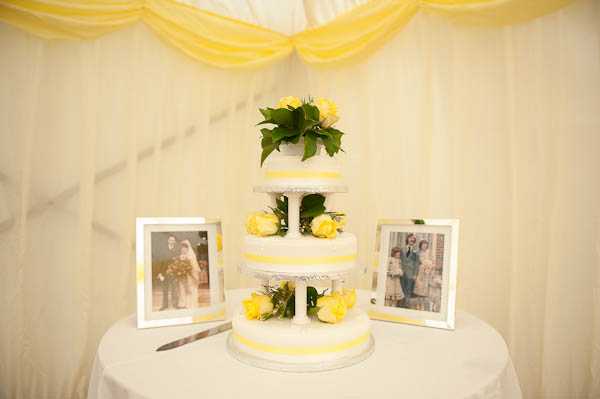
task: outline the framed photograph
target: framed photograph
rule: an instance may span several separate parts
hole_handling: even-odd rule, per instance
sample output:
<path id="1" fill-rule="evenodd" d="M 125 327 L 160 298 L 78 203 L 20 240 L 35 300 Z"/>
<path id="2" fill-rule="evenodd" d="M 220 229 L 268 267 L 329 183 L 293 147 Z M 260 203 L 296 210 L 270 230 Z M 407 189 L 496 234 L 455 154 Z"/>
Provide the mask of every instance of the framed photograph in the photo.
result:
<path id="1" fill-rule="evenodd" d="M 455 319 L 457 260 L 459 221 L 455 219 L 410 219 L 408 220 L 382 220 L 378 222 L 376 239 L 377 261 L 373 275 L 371 306 L 369 313 L 370 318 L 447 329 L 454 329 Z"/>
<path id="2" fill-rule="evenodd" d="M 224 282 L 222 252 L 224 247 L 220 221 L 197 217 L 176 218 L 136 218 L 137 327 L 142 328 L 186 324 L 205 321 L 224 319 L 225 312 Z"/>

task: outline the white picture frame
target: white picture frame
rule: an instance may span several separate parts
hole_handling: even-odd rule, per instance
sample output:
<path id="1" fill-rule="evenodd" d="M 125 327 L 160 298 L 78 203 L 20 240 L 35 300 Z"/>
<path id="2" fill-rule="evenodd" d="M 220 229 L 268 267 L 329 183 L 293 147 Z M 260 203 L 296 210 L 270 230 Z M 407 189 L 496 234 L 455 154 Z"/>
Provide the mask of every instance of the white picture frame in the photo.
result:
<path id="1" fill-rule="evenodd" d="M 136 219 L 136 278 L 137 300 L 137 328 L 145 328 L 178 325 L 225 319 L 225 310 L 223 254 L 223 240 L 220 220 L 200 217 L 141 217 Z"/>
<path id="2" fill-rule="evenodd" d="M 368 315 L 373 319 L 446 329 L 455 329 L 455 314 L 459 231 L 459 221 L 455 219 L 388 219 L 378 221 L 375 250 L 376 261 L 373 272 L 371 302 Z"/>

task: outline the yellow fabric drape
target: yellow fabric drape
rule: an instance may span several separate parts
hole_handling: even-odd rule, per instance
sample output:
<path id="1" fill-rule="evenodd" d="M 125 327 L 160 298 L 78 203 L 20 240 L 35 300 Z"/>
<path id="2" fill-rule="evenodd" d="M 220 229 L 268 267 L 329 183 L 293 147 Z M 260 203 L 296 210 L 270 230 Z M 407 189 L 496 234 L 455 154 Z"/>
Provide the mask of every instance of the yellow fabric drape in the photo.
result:
<path id="1" fill-rule="evenodd" d="M 305 62 L 312 64 L 327 64 L 338 63 L 364 55 L 376 50 L 407 24 L 418 9 L 418 1 L 401 1 L 373 0 L 335 18 L 328 24 L 296 34 L 293 38 L 298 53 Z"/>
<path id="2" fill-rule="evenodd" d="M 458 23 L 483 26 L 498 26 L 514 24 L 527 21 L 553 12 L 573 2 L 573 0 L 421 0 L 420 9 L 427 13 L 443 15 Z"/>
<path id="3" fill-rule="evenodd" d="M 28 0 L 8 0 L 0 3 L 0 20 L 45 38 L 92 39 L 141 20 L 148 25 L 164 40 L 196 59 L 214 66 L 224 68 L 255 67 L 264 65 L 288 55 L 296 48 L 302 59 L 309 64 L 330 65 L 357 59 L 377 50 L 409 22 L 418 11 L 442 15 L 460 23 L 483 25 L 503 25 L 526 21 L 554 11 L 572 2 L 572 0 L 373 0 L 339 16 L 325 25 L 298 33 L 290 37 L 259 26 L 208 12 L 174 0 L 48 0 L 44 1 Z"/>

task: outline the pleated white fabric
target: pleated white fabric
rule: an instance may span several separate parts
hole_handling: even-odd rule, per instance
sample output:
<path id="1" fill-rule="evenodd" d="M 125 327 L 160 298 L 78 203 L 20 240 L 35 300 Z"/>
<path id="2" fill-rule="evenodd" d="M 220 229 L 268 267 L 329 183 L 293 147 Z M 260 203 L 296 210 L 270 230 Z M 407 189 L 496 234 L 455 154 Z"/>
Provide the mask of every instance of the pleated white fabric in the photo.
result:
<path id="1" fill-rule="evenodd" d="M 241 72 L 215 70 L 196 63 L 163 43 L 141 25 L 89 42 L 43 41 L 1 24 L 0 28 L 0 259 L 0 397 L 19 398 L 85 397 L 90 367 L 99 339 L 111 324 L 134 311 L 134 221 L 136 216 L 220 216 L 224 223 L 227 288 L 251 285 L 237 273 L 245 213 L 266 207 L 266 197 L 251 192 L 259 177 L 258 108 L 289 94 L 332 97 L 340 104 L 345 153 L 340 156 L 351 193 L 333 197 L 334 206 L 350 214 L 348 229 L 359 235 L 361 263 L 370 262 L 377 218 L 397 217 L 457 217 L 461 219 L 458 306 L 492 324 L 506 339 L 526 398 L 595 398 L 600 396 L 600 133 L 600 13 L 597 1 L 580 1 L 562 11 L 527 24 L 502 29 L 456 27 L 439 18 L 419 14 L 402 33 L 365 63 L 338 69 L 312 70 L 293 58 L 264 70 Z M 370 276 L 355 276 L 355 283 L 366 288 Z"/>
<path id="2" fill-rule="evenodd" d="M 322 25 L 332 20 L 337 16 L 367 2 L 369 0 L 288 0 L 284 1 L 276 0 L 180 0 L 180 1 L 217 14 L 237 19 L 274 30 L 287 35 L 292 35 L 310 28 Z"/>

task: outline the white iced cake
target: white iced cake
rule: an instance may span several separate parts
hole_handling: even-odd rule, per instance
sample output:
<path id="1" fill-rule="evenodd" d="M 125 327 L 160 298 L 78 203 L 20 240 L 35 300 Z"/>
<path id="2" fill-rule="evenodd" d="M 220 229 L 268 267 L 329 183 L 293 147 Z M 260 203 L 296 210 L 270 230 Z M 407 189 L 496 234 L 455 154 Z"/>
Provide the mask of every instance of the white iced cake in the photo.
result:
<path id="1" fill-rule="evenodd" d="M 297 238 L 290 238 L 277 236 L 265 237 L 259 237 L 251 235 L 246 235 L 244 241 L 244 250 L 243 255 L 246 267 L 258 271 L 265 271 L 282 274 L 300 272 L 319 274 L 326 272 L 336 273 L 354 268 L 357 256 L 357 240 L 354 234 L 344 232 L 339 234 L 335 239 L 323 239 L 310 236 L 301 236 Z"/>
<path id="2" fill-rule="evenodd" d="M 372 353 L 374 345 L 370 330 L 370 320 L 364 311 L 356 307 L 356 291 L 343 285 L 350 271 L 357 265 L 357 237 L 345 231 L 346 214 L 328 208 L 327 198 L 333 193 L 346 192 L 339 163 L 333 156 L 341 150 L 341 132 L 331 126 L 337 121 L 337 106 L 331 100 L 315 98 L 302 101 L 294 97 L 281 98 L 277 108 L 264 108 L 260 110 L 265 119 L 261 124 L 273 124 L 275 128 L 262 128 L 263 174 L 260 185 L 254 188 L 255 192 L 268 193 L 271 197 L 271 207 L 249 214 L 246 220 L 246 234 L 243 245 L 243 265 L 240 269 L 259 280 L 261 287 L 244 300 L 232 321 L 232 330 L 228 339 L 228 352 L 241 361 L 254 366 L 283 371 L 319 371 L 348 366 L 364 359 Z M 323 281 L 329 282 L 327 289 L 323 289 Z M 320 284 L 309 285 L 319 279 Z"/>
<path id="3" fill-rule="evenodd" d="M 324 364 L 334 363 L 340 359 L 352 359 L 365 354 L 370 344 L 370 322 L 368 316 L 363 312 L 357 309 L 350 309 L 342 321 L 336 324 L 326 324 L 313 319 L 309 324 L 297 325 L 288 320 L 270 319 L 265 321 L 253 320 L 247 320 L 242 313 L 236 314 L 233 319 L 233 331 L 230 338 L 232 344 L 238 352 L 277 363 L 288 364 L 314 364 L 320 367 Z"/>
<path id="4" fill-rule="evenodd" d="M 339 165 L 335 160 L 327 155 L 323 149 L 319 145 L 316 155 L 304 161 L 300 161 L 302 154 L 302 148 L 286 145 L 281 147 L 279 151 L 274 151 L 265 162 L 263 166 L 264 172 L 264 185 L 285 188 L 295 189 L 299 187 L 304 188 L 314 188 L 336 186 L 343 186 L 342 176 Z"/>

